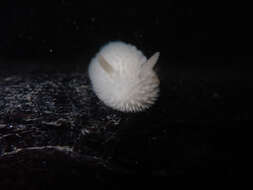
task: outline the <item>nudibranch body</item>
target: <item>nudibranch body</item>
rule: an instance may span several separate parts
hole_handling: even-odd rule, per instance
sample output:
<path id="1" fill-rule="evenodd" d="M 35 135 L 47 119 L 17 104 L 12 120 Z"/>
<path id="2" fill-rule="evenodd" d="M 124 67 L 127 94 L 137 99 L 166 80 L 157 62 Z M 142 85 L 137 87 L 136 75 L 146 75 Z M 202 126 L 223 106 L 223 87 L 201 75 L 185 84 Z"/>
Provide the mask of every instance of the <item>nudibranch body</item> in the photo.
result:
<path id="1" fill-rule="evenodd" d="M 133 112 L 142 111 L 152 106 L 158 97 L 159 91 L 159 78 L 153 69 L 159 58 L 159 52 L 156 53 L 148 59 L 143 54 L 143 53 L 134 46 L 120 41 L 115 42 L 110 42 L 101 48 L 94 58 L 93 57 L 88 69 L 89 77 L 94 91 L 100 100 L 101 100 L 108 106 L 114 109 L 124 112 Z"/>

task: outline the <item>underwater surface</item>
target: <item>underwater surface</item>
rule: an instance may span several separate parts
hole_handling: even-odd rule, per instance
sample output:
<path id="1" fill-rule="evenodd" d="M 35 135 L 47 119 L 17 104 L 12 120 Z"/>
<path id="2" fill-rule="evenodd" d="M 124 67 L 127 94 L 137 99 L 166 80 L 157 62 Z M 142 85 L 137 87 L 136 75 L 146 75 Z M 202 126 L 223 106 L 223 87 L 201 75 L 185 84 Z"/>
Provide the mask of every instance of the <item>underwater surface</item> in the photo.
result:
<path id="1" fill-rule="evenodd" d="M 6 72 L 0 74 L 0 149 L 1 186 L 22 186 L 37 189 L 50 186 L 76 186 L 82 184 L 85 178 L 86 183 L 95 187 L 120 187 L 129 187 L 131 183 L 140 184 L 147 184 L 169 177 L 206 178 L 213 177 L 237 176 L 242 166 L 237 164 L 243 154 L 243 133 L 250 125 L 250 112 L 252 92 L 249 85 L 241 80 L 236 79 L 237 72 L 231 73 L 227 71 L 226 76 L 233 76 L 225 79 L 220 78 L 217 71 L 215 77 L 207 77 L 210 70 L 206 71 L 205 77 L 201 76 L 205 71 L 194 69 L 190 70 L 185 69 L 182 76 L 182 69 L 170 68 L 177 77 L 170 75 L 161 81 L 161 90 L 159 99 L 151 109 L 140 113 L 123 113 L 115 111 L 105 106 L 95 95 L 85 72 L 39 72 L 35 71 L 10 73 Z M 149 178 L 149 182 L 145 182 Z"/>

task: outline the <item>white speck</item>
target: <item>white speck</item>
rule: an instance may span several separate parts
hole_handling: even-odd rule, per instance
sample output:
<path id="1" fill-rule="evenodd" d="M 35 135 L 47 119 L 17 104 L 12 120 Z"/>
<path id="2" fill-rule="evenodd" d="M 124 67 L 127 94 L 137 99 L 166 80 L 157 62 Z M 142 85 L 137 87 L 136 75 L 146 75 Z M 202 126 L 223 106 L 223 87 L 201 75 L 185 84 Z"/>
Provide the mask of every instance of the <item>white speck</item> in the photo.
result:
<path id="1" fill-rule="evenodd" d="M 28 34 L 27 39 L 31 41 L 33 38 L 30 34 L 29 36 Z"/>
<path id="2" fill-rule="evenodd" d="M 73 22 L 73 25 L 76 25 L 77 23 L 77 21 L 75 19 Z"/>
<path id="3" fill-rule="evenodd" d="M 19 39 L 23 38 L 23 33 L 19 33 L 21 34 L 18 34 L 18 38 L 21 38 Z"/>
<path id="4" fill-rule="evenodd" d="M 81 132 L 83 135 L 89 134 L 90 132 L 90 131 L 86 129 L 82 129 Z"/>
<path id="5" fill-rule="evenodd" d="M 91 17 L 91 22 L 94 23 L 96 19 L 95 17 Z"/>
<path id="6" fill-rule="evenodd" d="M 216 99 L 220 98 L 220 94 L 218 92 L 214 92 L 213 94 L 213 98 Z"/>

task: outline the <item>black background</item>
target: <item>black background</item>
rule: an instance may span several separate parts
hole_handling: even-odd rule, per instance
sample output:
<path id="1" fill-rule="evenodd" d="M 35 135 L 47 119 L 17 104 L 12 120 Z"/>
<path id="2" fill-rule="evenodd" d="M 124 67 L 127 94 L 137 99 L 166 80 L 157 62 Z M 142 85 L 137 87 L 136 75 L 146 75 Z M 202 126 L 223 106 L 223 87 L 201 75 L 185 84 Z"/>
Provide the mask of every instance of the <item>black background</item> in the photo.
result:
<path id="1" fill-rule="evenodd" d="M 25 61 L 29 60 L 36 61 L 44 60 L 49 61 L 53 60 L 52 64 L 60 64 L 65 63 L 74 64 L 78 59 L 78 64 L 88 64 L 89 60 L 94 54 L 100 46 L 111 40 L 120 40 L 132 43 L 142 50 L 148 56 L 157 51 L 161 51 L 162 58 L 166 64 L 183 64 L 197 66 L 219 66 L 225 64 L 230 65 L 234 64 L 245 65 L 252 60 L 251 55 L 251 45 L 252 39 L 250 23 L 251 18 L 251 14 L 247 5 L 229 4 L 218 2 L 200 2 L 192 3 L 188 1 L 140 2 L 131 2 L 119 1 L 115 3 L 110 3 L 106 1 L 92 2 L 94 3 L 79 1 L 60 0 L 58 1 L 6 1 L 6 3 L 1 2 L 0 13 L 0 22 L 1 26 L 0 35 L 0 54 L 2 61 L 6 60 Z"/>

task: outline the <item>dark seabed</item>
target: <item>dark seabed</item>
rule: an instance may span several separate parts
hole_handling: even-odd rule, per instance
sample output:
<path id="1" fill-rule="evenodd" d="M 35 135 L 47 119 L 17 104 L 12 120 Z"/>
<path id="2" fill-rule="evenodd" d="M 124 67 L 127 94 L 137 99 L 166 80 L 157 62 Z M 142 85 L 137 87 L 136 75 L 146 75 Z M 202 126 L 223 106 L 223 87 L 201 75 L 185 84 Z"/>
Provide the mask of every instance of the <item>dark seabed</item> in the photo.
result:
<path id="1" fill-rule="evenodd" d="M 103 189 L 158 188 L 170 187 L 173 182 L 186 179 L 199 182 L 209 180 L 214 182 L 218 179 L 231 178 L 238 178 L 246 175 L 248 166 L 248 156 L 250 141 L 249 133 L 252 122 L 252 80 L 250 66 L 253 60 L 250 54 L 251 50 L 244 44 L 252 41 L 249 30 L 233 30 L 237 24 L 241 29 L 245 24 L 235 22 L 230 12 L 224 12 L 223 8 L 201 6 L 184 2 L 176 4 L 172 0 L 159 6 L 148 5 L 144 11 L 141 5 L 116 5 L 112 7 L 103 3 L 99 6 L 93 5 L 82 7 L 82 3 L 62 0 L 57 3 L 49 4 L 45 3 L 21 4 L 17 1 L 13 4 L 8 3 L 0 8 L 0 21 L 2 25 L 0 46 L 0 189 L 80 189 Z M 92 90 L 87 73 L 87 66 L 101 45 L 112 40 L 121 40 L 134 44 L 148 56 L 157 51 L 162 53 L 156 69 L 161 82 L 159 99 L 151 109 L 140 113 L 122 113 L 105 106 L 96 96 Z M 215 11 L 217 17 L 209 15 Z M 227 20 L 227 14 L 233 21 Z"/>

